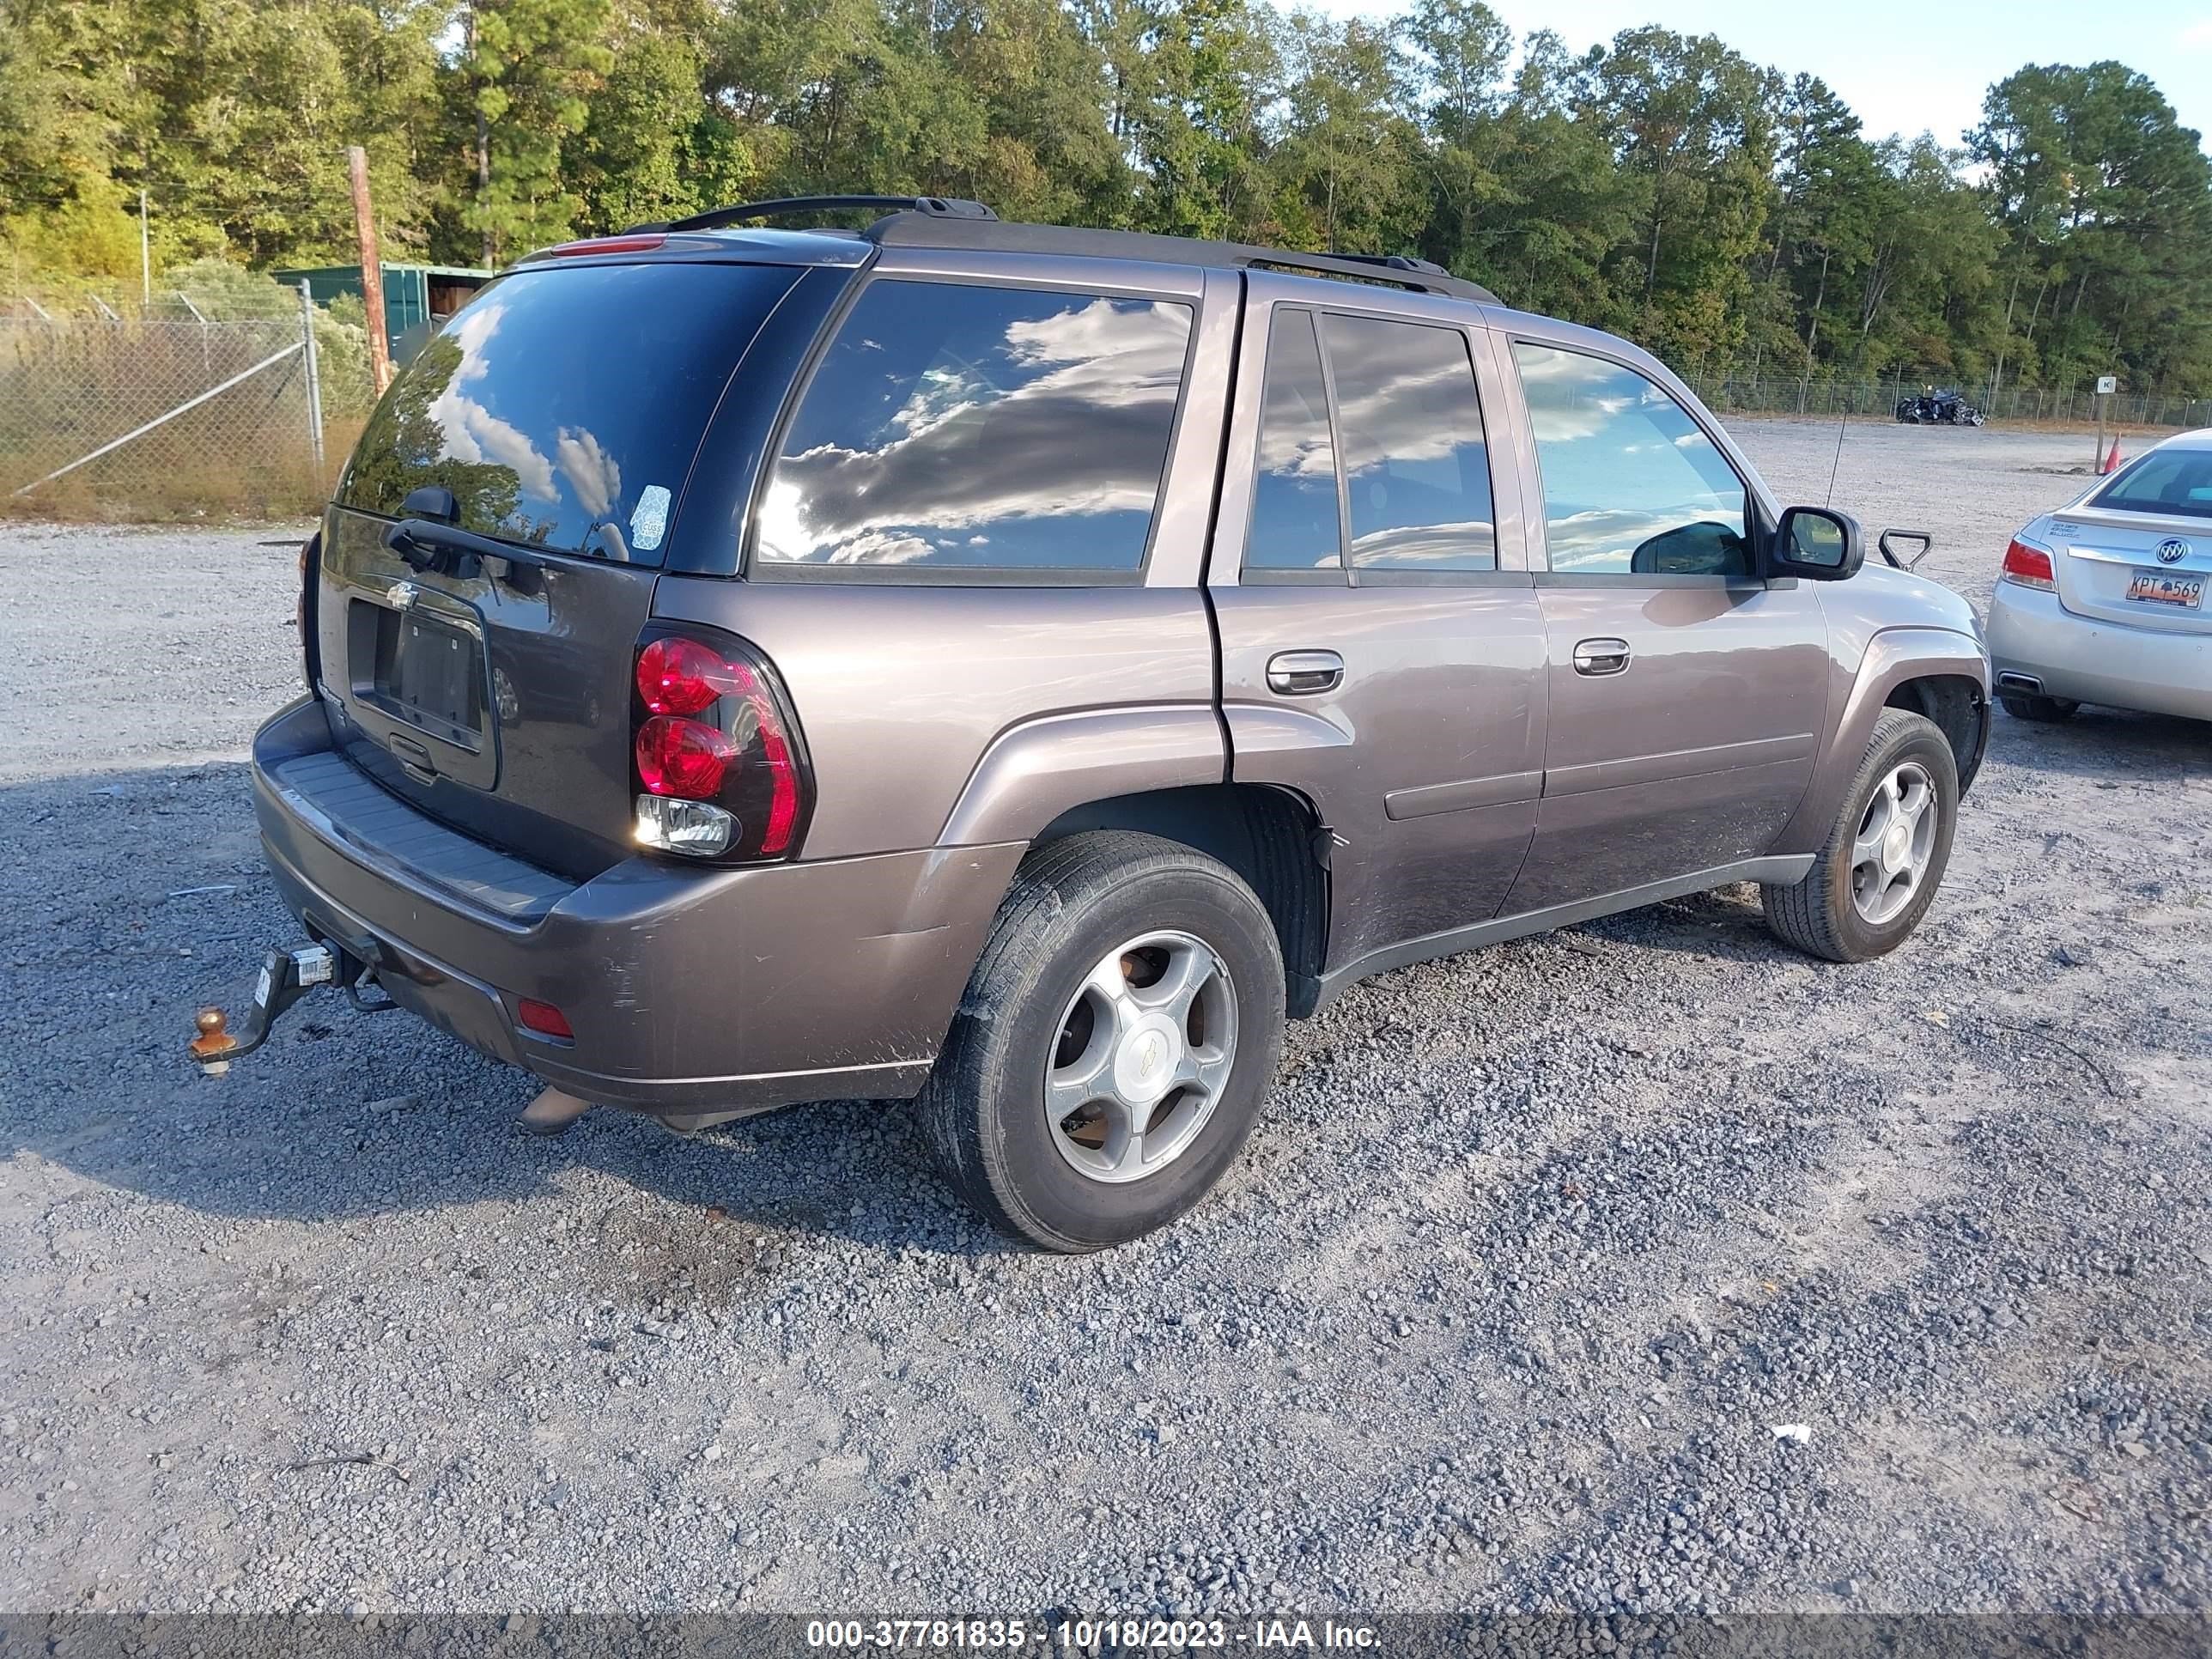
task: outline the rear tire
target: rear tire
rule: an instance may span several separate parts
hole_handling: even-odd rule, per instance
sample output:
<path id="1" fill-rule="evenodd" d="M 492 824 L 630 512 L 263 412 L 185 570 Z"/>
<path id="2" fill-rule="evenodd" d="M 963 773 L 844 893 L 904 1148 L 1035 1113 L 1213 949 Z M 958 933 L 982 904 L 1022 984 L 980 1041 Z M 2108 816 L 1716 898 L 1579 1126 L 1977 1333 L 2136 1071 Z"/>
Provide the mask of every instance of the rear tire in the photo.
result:
<path id="1" fill-rule="evenodd" d="M 1243 881 L 1220 862 L 1157 836 L 1116 830 L 1073 836 L 1033 851 L 1018 869 L 918 1108 L 936 1158 L 952 1187 L 994 1225 L 1048 1250 L 1075 1254 L 1125 1242 L 1167 1224 L 1196 1205 L 1239 1153 L 1253 1127 L 1280 1057 L 1285 986 L 1277 933 L 1267 911 Z"/>
<path id="2" fill-rule="evenodd" d="M 2069 719 L 2077 712 L 2079 705 L 2076 702 L 2033 694 L 2006 692 L 2000 694 L 2000 701 L 2008 714 L 2016 719 L 2039 723 L 2059 723 Z"/>
<path id="3" fill-rule="evenodd" d="M 1859 962 L 1888 953 L 1911 934 L 1932 902 L 1948 861 L 1960 797 L 1955 759 L 1941 728 L 1917 713 L 1886 708 L 1878 717 L 1864 757 L 1847 791 L 1833 829 L 1807 877 L 1794 885 L 1762 884 L 1762 902 L 1768 925 L 1778 938 L 1810 955 L 1837 962 Z"/>

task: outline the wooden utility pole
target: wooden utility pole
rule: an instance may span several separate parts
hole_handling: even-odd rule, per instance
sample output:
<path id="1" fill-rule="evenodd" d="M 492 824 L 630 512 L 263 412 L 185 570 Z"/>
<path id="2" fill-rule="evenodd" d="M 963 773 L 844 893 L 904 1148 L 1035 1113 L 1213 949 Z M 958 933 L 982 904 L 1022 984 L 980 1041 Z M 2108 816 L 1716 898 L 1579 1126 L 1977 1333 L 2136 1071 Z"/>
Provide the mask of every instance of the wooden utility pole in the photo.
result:
<path id="1" fill-rule="evenodd" d="M 354 145 L 348 149 L 373 383 L 379 396 L 389 386 L 392 372 L 381 283 L 380 264 L 374 222 L 372 212 L 367 158 L 364 148 Z"/>

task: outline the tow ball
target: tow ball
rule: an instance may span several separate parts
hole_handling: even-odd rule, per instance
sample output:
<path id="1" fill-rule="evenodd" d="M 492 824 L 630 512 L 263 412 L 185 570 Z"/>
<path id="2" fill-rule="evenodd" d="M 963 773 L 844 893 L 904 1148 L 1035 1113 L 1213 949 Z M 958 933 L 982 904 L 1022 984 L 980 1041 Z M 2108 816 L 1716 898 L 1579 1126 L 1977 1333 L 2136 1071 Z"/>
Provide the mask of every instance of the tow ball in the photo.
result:
<path id="1" fill-rule="evenodd" d="M 278 1018 L 308 991 L 340 982 L 341 954 L 319 942 L 270 951 L 257 980 L 252 1002 L 238 1030 L 232 1030 L 225 1010 L 213 1006 L 199 1010 L 195 1020 L 198 1034 L 189 1045 L 191 1058 L 209 1075 L 227 1073 L 229 1062 L 264 1045 Z M 369 969 L 362 966 L 359 981 L 349 987 L 360 1002 L 362 984 L 373 977 Z M 362 1003 L 368 1007 L 392 1006 Z"/>

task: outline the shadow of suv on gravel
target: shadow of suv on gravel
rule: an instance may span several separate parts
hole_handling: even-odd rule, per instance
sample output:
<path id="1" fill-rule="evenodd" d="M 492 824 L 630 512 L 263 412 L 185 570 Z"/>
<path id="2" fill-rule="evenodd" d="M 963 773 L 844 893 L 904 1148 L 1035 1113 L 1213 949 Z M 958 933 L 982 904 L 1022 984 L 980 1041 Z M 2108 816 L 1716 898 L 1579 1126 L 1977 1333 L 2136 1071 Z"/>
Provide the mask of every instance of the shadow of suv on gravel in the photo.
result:
<path id="1" fill-rule="evenodd" d="M 1782 938 L 1835 961 L 1892 950 L 1931 903 L 1986 733 L 1989 668 L 1972 612 L 1952 592 L 1863 559 L 1858 526 L 1823 508 L 1781 509 L 1717 423 L 1660 363 L 1618 338 L 1514 310 L 1432 265 L 1001 222 L 975 204 L 921 199 L 856 233 L 735 228 L 785 207 L 762 204 L 547 250 L 486 288 L 399 376 L 368 425 L 307 557 L 301 608 L 309 695 L 270 720 L 255 742 L 256 810 L 275 878 L 316 945 L 272 956 L 245 1043 L 204 1015 L 204 1058 L 243 1051 L 305 983 L 332 979 L 390 999 L 566 1094 L 694 1127 L 811 1098 L 915 1097 L 951 1181 L 995 1223 L 1055 1250 L 1126 1241 L 1194 1204 L 1240 1151 L 1270 1085 L 1285 1016 L 1309 1015 L 1362 975 L 1724 884 L 1757 880 Z"/>

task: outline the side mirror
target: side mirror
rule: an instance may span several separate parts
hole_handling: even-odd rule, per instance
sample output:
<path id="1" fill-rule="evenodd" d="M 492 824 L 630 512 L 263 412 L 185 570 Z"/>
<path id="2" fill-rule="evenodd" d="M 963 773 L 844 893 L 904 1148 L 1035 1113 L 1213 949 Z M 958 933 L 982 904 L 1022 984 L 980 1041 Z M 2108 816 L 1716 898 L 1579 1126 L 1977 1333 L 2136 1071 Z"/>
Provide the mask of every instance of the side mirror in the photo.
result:
<path id="1" fill-rule="evenodd" d="M 1859 523 L 1850 515 L 1824 507 L 1793 507 L 1784 511 L 1772 538 L 1768 560 L 1770 574 L 1822 580 L 1842 580 L 1856 574 L 1864 562 L 1864 537 Z"/>

